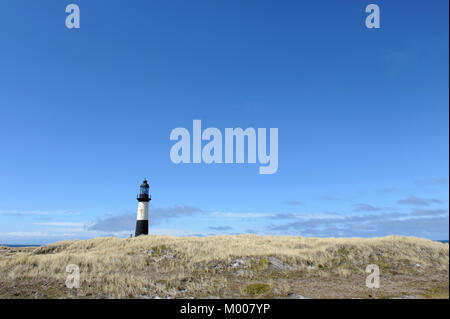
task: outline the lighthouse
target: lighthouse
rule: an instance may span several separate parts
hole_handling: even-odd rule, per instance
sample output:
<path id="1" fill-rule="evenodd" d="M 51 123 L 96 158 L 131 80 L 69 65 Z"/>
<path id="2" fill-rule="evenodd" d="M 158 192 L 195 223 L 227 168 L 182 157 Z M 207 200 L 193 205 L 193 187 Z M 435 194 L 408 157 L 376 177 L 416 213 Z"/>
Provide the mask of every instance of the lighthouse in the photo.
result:
<path id="1" fill-rule="evenodd" d="M 140 192 L 137 198 L 138 202 L 137 221 L 136 226 L 135 237 L 142 235 L 147 235 L 149 226 L 148 225 L 148 212 L 149 202 L 151 199 L 149 192 L 149 185 L 145 179 L 140 186 Z"/>

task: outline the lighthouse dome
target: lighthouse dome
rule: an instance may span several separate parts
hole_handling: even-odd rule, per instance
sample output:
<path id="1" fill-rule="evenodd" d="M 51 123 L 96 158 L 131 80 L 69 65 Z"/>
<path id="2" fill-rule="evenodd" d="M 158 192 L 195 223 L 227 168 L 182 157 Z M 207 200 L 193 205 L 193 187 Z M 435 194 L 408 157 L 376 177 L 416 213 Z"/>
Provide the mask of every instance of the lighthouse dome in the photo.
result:
<path id="1" fill-rule="evenodd" d="M 138 196 L 138 200 L 141 201 L 147 201 L 151 200 L 151 198 L 149 192 L 149 186 L 146 179 L 145 179 L 140 186 L 140 192 Z"/>

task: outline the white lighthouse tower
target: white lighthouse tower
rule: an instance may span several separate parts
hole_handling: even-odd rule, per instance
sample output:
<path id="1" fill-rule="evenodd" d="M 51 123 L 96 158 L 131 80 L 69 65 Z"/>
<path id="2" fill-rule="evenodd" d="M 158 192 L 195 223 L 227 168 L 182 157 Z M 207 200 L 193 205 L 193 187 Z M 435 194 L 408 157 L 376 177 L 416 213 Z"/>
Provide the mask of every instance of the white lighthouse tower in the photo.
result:
<path id="1" fill-rule="evenodd" d="M 147 235 L 149 226 L 148 221 L 148 212 L 149 202 L 151 199 L 149 192 L 149 186 L 146 179 L 140 186 L 140 193 L 137 198 L 138 202 L 137 220 L 136 227 L 135 237 L 142 235 Z"/>

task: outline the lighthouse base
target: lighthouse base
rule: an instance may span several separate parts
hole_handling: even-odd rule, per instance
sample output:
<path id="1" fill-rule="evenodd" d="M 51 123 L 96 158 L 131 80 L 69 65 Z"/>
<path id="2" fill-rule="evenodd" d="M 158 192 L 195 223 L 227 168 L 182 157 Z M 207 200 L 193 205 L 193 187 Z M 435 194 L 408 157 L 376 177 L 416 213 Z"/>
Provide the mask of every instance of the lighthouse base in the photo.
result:
<path id="1" fill-rule="evenodd" d="M 148 228 L 149 230 L 148 224 L 148 220 L 137 220 L 136 227 L 135 237 L 142 235 L 148 235 Z"/>

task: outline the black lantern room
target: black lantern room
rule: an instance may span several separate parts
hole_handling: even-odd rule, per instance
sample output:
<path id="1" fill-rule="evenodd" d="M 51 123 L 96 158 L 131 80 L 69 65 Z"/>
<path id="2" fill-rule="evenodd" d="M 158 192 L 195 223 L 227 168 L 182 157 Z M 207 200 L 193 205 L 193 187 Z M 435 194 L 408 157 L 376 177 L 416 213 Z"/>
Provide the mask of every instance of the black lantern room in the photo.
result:
<path id="1" fill-rule="evenodd" d="M 151 201 L 151 197 L 149 193 L 149 186 L 146 179 L 145 179 L 140 186 L 140 193 L 137 198 L 138 201 L 147 202 Z"/>

